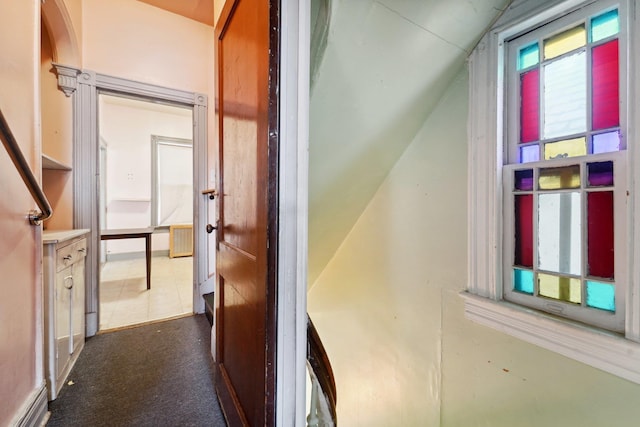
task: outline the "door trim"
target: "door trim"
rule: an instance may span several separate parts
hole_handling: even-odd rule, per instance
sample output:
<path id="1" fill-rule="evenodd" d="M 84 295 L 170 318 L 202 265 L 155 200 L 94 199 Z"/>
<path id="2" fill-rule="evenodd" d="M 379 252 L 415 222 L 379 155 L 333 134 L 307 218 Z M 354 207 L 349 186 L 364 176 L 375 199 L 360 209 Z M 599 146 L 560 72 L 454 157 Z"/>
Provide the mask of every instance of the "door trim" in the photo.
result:
<path id="1" fill-rule="evenodd" d="M 282 0 L 280 7 L 281 22 L 280 75 L 280 116 L 279 223 L 277 306 L 277 341 L 276 426 L 306 425 L 306 368 L 307 334 L 308 176 L 309 107 L 310 19 L 310 1 Z"/>
<path id="2" fill-rule="evenodd" d="M 99 146 L 98 117 L 98 93 L 106 93 L 182 105 L 193 109 L 194 199 L 194 239 L 195 255 L 193 259 L 193 308 L 196 313 L 204 313 L 204 302 L 200 295 L 200 285 L 208 280 L 206 259 L 199 255 L 205 253 L 207 236 L 204 225 L 206 218 L 206 199 L 199 194 L 201 190 L 207 188 L 207 95 L 174 89 L 97 73 L 93 71 L 75 69 L 77 74 L 73 96 L 73 118 L 74 126 L 73 149 L 73 176 L 74 192 L 73 227 L 90 229 L 87 243 L 88 249 L 86 272 L 86 333 L 88 337 L 96 334 L 99 326 L 99 210 L 97 202 L 99 198 L 98 153 Z"/>

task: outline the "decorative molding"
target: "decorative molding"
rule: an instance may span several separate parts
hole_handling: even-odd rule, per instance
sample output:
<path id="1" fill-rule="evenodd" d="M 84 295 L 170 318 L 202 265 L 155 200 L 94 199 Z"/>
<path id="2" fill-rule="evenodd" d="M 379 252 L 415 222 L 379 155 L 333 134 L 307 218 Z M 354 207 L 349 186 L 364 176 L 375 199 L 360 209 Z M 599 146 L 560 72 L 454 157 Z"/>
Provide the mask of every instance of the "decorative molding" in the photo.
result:
<path id="1" fill-rule="evenodd" d="M 193 304 L 194 312 L 203 313 L 205 309 L 204 299 L 200 295 L 215 291 L 215 280 L 210 279 L 208 265 L 210 257 L 209 250 L 215 250 L 215 246 L 209 243 L 209 236 L 214 237 L 206 232 L 206 225 L 209 221 L 209 210 L 215 210 L 216 202 L 210 202 L 207 197 L 202 196 L 201 191 L 209 188 L 208 177 L 208 154 L 207 96 L 200 94 L 194 94 L 193 117 L 194 124 L 193 133 L 193 146 L 194 162 L 193 166 L 194 180 L 194 194 L 193 209 L 194 215 L 193 230 L 195 254 L 207 254 L 207 256 L 194 256 L 193 275 L 194 281 Z"/>
<path id="2" fill-rule="evenodd" d="M 48 418 L 48 410 L 47 389 L 44 384 L 40 388 L 35 390 L 29 397 L 19 412 L 13 422 L 8 425 L 18 427 L 24 427 L 43 426 Z"/>
<path id="3" fill-rule="evenodd" d="M 88 251 L 86 269 L 86 337 L 95 335 L 98 329 L 99 293 L 99 212 L 97 202 L 99 198 L 99 179 L 97 162 L 99 145 L 98 124 L 98 92 L 109 92 L 148 99 L 154 99 L 193 107 L 194 132 L 193 137 L 194 153 L 198 153 L 194 169 L 194 175 L 199 182 L 194 182 L 194 195 L 206 187 L 206 164 L 204 170 L 198 164 L 207 159 L 207 99 L 206 95 L 144 83 L 96 73 L 90 70 L 82 70 L 77 79 L 77 88 L 74 94 L 74 125 L 73 166 L 74 204 L 73 219 L 75 228 L 86 228 L 91 230 L 87 240 Z M 204 227 L 200 226 L 202 208 L 197 204 L 201 202 L 197 197 L 194 203 L 195 212 L 194 230 L 203 230 L 194 234 L 194 244 L 196 248 L 206 248 L 201 242 L 206 236 Z M 208 279 L 200 266 L 207 257 L 194 257 L 194 289 L 200 290 L 199 285 Z M 204 303 L 202 298 L 194 298 L 194 312 L 204 312 Z"/>
<path id="4" fill-rule="evenodd" d="M 78 78 L 81 72 L 80 70 L 76 68 L 55 63 L 52 63 L 57 77 L 58 84 L 58 88 L 63 91 L 66 96 L 69 97 L 76 91 Z"/>
<path id="5" fill-rule="evenodd" d="M 464 292 L 460 294 L 465 299 L 465 315 L 469 319 L 502 332 L 584 363 L 604 371 L 624 378 L 640 385 L 640 344 L 628 340 L 621 336 L 588 327 L 580 324 L 558 319 L 545 314 L 503 301 L 494 301 Z"/>

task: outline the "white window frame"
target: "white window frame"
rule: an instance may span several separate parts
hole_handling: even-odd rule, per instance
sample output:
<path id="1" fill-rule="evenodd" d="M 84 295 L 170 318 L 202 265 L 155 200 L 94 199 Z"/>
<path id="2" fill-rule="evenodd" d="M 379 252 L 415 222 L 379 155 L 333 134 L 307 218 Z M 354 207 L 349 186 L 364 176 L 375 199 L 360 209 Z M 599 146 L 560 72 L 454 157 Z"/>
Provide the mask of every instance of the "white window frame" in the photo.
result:
<path id="1" fill-rule="evenodd" d="M 621 79 L 626 78 L 627 96 L 620 97 L 627 112 L 627 185 L 629 193 L 627 203 L 627 239 L 624 243 L 626 258 L 626 273 L 625 334 L 616 334 L 541 312 L 503 300 L 503 293 L 503 167 L 507 150 L 504 145 L 505 119 L 504 102 L 506 41 L 527 30 L 558 18 L 570 12 L 595 3 L 600 3 L 605 7 L 612 2 L 604 0 L 515 0 L 482 39 L 469 58 L 469 104 L 468 207 L 469 211 L 468 260 L 468 288 L 461 294 L 465 301 L 465 315 L 469 319 L 597 368 L 640 384 L 640 228 L 634 225 L 640 223 L 640 188 L 634 183 L 640 183 L 640 151 L 637 147 L 637 130 L 640 124 L 640 111 L 629 100 L 640 99 L 636 83 L 640 80 L 640 56 L 626 54 L 627 72 L 621 74 Z M 628 22 L 627 33 L 628 52 L 635 52 L 640 43 L 639 23 L 636 19 L 635 12 L 640 0 L 619 0 L 620 9 L 627 11 L 627 21 L 621 20 L 621 27 Z"/>

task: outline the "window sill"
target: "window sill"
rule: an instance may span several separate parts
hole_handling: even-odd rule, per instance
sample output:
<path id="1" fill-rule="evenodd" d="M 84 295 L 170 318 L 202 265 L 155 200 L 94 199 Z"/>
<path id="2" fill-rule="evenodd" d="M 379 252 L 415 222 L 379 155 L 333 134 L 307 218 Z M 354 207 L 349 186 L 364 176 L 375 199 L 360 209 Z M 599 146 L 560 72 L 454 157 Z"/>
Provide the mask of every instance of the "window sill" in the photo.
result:
<path id="1" fill-rule="evenodd" d="M 541 313 L 503 301 L 496 301 L 462 291 L 461 296 L 465 301 L 465 318 L 552 351 L 636 383 L 640 385 L 640 344 L 617 335 Z"/>

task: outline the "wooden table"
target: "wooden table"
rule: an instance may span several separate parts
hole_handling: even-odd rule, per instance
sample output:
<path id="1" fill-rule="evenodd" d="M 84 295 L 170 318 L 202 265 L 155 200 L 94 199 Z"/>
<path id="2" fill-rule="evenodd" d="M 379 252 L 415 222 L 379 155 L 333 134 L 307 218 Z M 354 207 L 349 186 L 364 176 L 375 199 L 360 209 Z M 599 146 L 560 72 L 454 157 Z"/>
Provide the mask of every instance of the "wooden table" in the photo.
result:
<path id="1" fill-rule="evenodd" d="M 154 227 L 146 227 L 148 228 L 125 229 L 113 229 L 101 230 L 101 240 L 129 239 L 136 238 L 145 238 L 146 248 L 146 269 L 147 289 L 150 289 L 151 285 L 151 235 L 154 231 Z"/>

